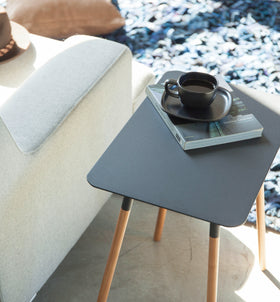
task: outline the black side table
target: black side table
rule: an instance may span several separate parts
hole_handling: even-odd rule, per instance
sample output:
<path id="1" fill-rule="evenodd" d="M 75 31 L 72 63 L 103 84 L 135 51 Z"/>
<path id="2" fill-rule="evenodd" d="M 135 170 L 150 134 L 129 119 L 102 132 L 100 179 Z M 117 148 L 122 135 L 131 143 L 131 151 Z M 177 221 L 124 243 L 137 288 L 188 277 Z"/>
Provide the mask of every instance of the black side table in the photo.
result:
<path id="1" fill-rule="evenodd" d="M 133 199 L 154 205 L 160 208 L 154 237 L 155 241 L 160 239 L 166 211 L 170 210 L 210 222 L 209 258 L 208 269 L 207 301 L 216 301 L 217 293 L 219 242 L 219 226 L 233 227 L 244 223 L 257 195 L 258 215 L 259 244 L 261 259 L 261 268 L 265 269 L 264 256 L 264 209 L 263 184 L 266 174 L 279 147 L 280 135 L 280 119 L 278 115 L 262 105 L 252 100 L 240 91 L 236 91 L 247 107 L 254 114 L 264 127 L 263 137 L 246 141 L 187 151 L 183 151 L 147 98 L 103 155 L 88 174 L 88 181 L 92 186 L 124 196 L 124 197 L 98 299 L 99 302 L 107 300 L 126 227 Z M 178 78 L 178 72 L 167 72 L 160 81 L 170 78 Z"/>

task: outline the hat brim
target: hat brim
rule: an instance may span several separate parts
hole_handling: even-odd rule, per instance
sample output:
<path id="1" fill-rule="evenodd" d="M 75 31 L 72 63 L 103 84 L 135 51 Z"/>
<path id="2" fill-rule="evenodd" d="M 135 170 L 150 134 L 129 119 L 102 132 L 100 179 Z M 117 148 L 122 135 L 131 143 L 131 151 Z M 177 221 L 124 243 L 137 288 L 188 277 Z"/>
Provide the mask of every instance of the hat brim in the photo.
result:
<path id="1" fill-rule="evenodd" d="M 0 64 L 5 63 L 15 58 L 20 55 L 27 50 L 30 45 L 29 33 L 26 28 L 16 22 L 10 21 L 11 27 L 11 33 L 13 38 L 15 42 L 15 45 L 12 50 L 5 55 L 0 62 Z"/>

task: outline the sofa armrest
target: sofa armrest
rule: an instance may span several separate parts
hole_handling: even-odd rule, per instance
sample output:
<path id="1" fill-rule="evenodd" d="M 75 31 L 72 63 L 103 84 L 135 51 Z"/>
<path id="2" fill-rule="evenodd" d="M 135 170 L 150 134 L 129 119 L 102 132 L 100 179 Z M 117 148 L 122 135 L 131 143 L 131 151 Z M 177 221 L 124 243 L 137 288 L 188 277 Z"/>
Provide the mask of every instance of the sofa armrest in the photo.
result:
<path id="1" fill-rule="evenodd" d="M 131 60 L 131 55 L 127 47 L 117 43 L 101 39 L 96 38 L 85 41 L 67 49 L 53 58 L 33 74 L 16 92 L 4 105 L 0 111 L 0 115 L 19 149 L 24 153 L 32 153 L 39 149 L 43 144 L 63 122 L 80 102 L 101 79 L 108 70 L 123 56 L 128 56 Z M 106 94 L 106 89 L 112 89 L 109 86 L 105 88 L 104 94 Z M 128 87 L 132 84 L 127 83 Z"/>
<path id="2" fill-rule="evenodd" d="M 131 53 L 126 47 L 113 42 L 99 39 L 94 39 L 72 47 L 50 60 L 30 77 L 5 104 L 0 110 L 0 134 L 1 144 L 0 153 L 1 169 L 0 180 L 1 184 L 0 197 L 0 227 L 1 231 L 0 242 L 0 298 L 1 302 L 16 301 L 29 301 L 53 272 L 78 239 L 106 201 L 109 194 L 91 188 L 86 181 L 88 171 L 112 141 L 132 114 L 131 89 Z M 65 60 L 65 53 L 69 61 Z"/>

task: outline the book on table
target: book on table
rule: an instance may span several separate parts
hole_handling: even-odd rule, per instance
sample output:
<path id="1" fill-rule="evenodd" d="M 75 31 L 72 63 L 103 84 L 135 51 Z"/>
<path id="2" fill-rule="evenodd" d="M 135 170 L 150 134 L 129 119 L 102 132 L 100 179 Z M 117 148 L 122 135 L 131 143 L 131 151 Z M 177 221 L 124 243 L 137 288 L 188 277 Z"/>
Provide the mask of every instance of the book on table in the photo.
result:
<path id="1" fill-rule="evenodd" d="M 162 95 L 164 91 L 164 83 L 159 83 L 154 85 L 150 85 L 146 87 L 146 93 L 149 99 L 173 135 L 184 150 L 188 150 L 211 146 L 250 139 L 260 137 L 263 131 L 263 127 L 252 113 L 248 111 L 241 99 L 233 94 L 232 95 L 232 105 L 230 111 L 225 117 L 218 121 L 212 122 L 196 122 L 179 119 L 169 115 L 162 109 L 161 102 Z M 233 91 L 228 84 L 224 81 L 221 86 L 228 89 L 232 93 Z"/>

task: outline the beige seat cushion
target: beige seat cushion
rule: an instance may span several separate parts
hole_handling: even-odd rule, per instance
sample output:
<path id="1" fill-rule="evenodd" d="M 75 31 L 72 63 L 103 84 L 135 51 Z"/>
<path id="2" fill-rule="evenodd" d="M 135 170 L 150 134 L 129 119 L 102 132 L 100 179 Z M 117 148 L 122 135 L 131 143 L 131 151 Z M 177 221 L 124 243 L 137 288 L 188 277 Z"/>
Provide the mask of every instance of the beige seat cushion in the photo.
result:
<path id="1" fill-rule="evenodd" d="M 155 77 L 151 69 L 133 59 L 132 64 L 132 93 L 133 111 L 134 113 L 146 97 L 146 93 L 144 88 L 148 85 L 153 84 L 154 84 L 155 78 Z"/>
<path id="2" fill-rule="evenodd" d="M 75 34 L 99 35 L 109 33 L 121 27 L 125 24 L 124 20 L 115 6 L 110 0 L 42 0 L 38 1 L 30 0 L 7 0 L 7 12 L 11 20 L 12 20 L 24 26 L 32 33 L 53 38 L 65 38 Z"/>

